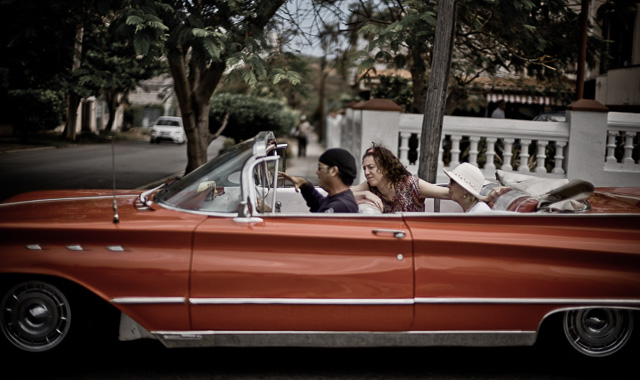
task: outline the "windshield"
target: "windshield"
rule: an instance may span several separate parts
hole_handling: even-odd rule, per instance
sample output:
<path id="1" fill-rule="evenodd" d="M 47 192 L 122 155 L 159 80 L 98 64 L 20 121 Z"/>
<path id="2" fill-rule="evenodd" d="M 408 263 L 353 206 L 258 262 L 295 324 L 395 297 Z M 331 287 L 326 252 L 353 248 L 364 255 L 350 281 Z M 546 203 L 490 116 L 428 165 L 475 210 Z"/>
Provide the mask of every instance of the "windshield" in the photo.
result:
<path id="1" fill-rule="evenodd" d="M 156 197 L 155 202 L 178 208 L 197 211 L 235 213 L 241 200 L 241 190 L 240 186 L 242 169 L 245 163 L 252 155 L 253 140 L 249 140 L 232 147 L 160 192 Z"/>
<path id="2" fill-rule="evenodd" d="M 158 119 L 155 125 L 160 126 L 171 126 L 180 127 L 180 123 L 178 120 L 170 119 Z"/>

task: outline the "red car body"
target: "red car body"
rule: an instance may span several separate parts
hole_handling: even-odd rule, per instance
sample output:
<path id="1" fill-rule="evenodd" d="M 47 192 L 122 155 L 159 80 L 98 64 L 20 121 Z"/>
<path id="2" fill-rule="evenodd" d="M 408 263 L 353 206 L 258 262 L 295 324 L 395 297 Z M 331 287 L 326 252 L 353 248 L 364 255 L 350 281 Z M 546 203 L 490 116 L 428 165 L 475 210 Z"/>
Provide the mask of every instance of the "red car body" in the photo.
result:
<path id="1" fill-rule="evenodd" d="M 242 173 L 236 212 L 209 211 L 194 204 L 236 199 L 231 179 L 186 178 L 168 186 L 169 196 L 160 189 L 141 194 L 131 191 L 53 191 L 22 194 L 0 204 L 0 276 L 2 307 L 1 326 L 7 341 L 25 351 L 47 351 L 63 343 L 74 326 L 72 316 L 84 304 L 73 289 L 82 289 L 122 312 L 120 339 L 156 338 L 169 347 L 198 345 L 203 346 L 288 345 L 315 346 L 530 345 L 535 342 L 543 322 L 558 314 L 576 350 L 591 356 L 609 356 L 625 346 L 632 336 L 634 315 L 640 308 L 640 214 L 638 189 L 598 189 L 587 202 L 593 203 L 589 212 L 564 214 L 507 212 L 475 215 L 453 213 L 343 214 L 313 214 L 306 212 L 261 213 L 253 194 L 254 175 L 265 157 L 277 158 L 273 136 L 263 134 L 245 146 L 252 152 L 241 162 Z M 274 187 L 265 199 L 272 203 L 300 198 L 292 189 Z M 46 310 L 52 299 L 65 301 L 62 310 Z"/>

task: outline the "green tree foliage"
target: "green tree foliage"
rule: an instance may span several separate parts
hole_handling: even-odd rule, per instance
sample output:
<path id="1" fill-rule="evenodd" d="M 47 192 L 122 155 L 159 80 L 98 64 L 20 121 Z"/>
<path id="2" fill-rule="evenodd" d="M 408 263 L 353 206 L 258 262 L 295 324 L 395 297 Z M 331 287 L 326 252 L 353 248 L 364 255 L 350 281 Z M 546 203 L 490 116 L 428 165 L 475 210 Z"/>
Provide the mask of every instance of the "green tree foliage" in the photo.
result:
<path id="1" fill-rule="evenodd" d="M 372 93 L 372 97 L 376 98 L 393 100 L 398 105 L 402 107 L 406 110 L 411 108 L 413 100 L 413 95 L 412 88 L 410 85 L 409 80 L 401 77 L 393 76 L 386 76 L 384 75 L 379 77 L 379 85 L 373 88 Z"/>
<path id="2" fill-rule="evenodd" d="M 93 0 L 80 2 L 68 0 L 44 0 L 40 1 L 7 1 L 0 3 L 0 41 L 0 64 L 8 73 L 7 90 L 14 90 L 12 94 L 23 94 L 33 90 L 43 91 L 38 99 L 47 100 L 50 92 L 64 91 L 69 95 L 66 137 L 73 140 L 75 136 L 75 111 L 82 97 L 105 95 L 111 111 L 108 128 L 112 126 L 116 109 L 122 96 L 135 87 L 139 81 L 151 77 L 157 72 L 159 65 L 157 60 L 137 55 L 131 44 L 114 33 L 114 11 L 127 2 L 120 0 Z M 48 114 L 43 119 L 43 126 L 50 125 L 45 120 L 51 120 Z M 1 102 L 4 108 L 9 102 Z M 15 112 L 13 108 L 6 112 Z"/>
<path id="3" fill-rule="evenodd" d="M 356 25 L 361 35 L 370 42 L 365 52 L 367 57 L 360 63 L 359 71 L 364 71 L 362 77 L 367 79 L 370 73 L 376 73 L 375 64 L 379 62 L 400 69 L 408 68 L 411 73 L 414 98 L 412 105 L 406 111 L 422 113 L 426 94 L 428 64 L 431 60 L 431 56 L 436 20 L 436 4 L 431 1 L 423 1 L 411 0 L 407 1 L 373 0 L 363 2 L 362 6 L 354 8 L 351 24 Z"/>
<path id="4" fill-rule="evenodd" d="M 210 125 L 209 129 L 211 133 L 216 133 L 222 125 L 225 118 L 228 113 L 228 122 L 222 134 L 239 142 L 254 137 L 258 132 L 269 130 L 274 132 L 277 136 L 286 134 L 296 126 L 297 114 L 281 101 L 238 94 L 218 94 L 212 98 L 210 110 Z"/>
<path id="5" fill-rule="evenodd" d="M 72 75 L 73 80 L 79 87 L 84 88 L 95 94 L 103 94 L 111 112 L 105 130 L 112 131 L 115 115 L 115 110 L 122 104 L 129 92 L 133 91 L 141 81 L 154 77 L 166 70 L 166 63 L 162 60 L 156 58 L 152 55 L 137 55 L 132 44 L 115 32 L 116 25 L 105 22 L 91 25 L 91 33 L 87 34 L 84 40 L 85 51 L 81 65 Z"/>
<path id="6" fill-rule="evenodd" d="M 634 38 L 633 33 L 635 15 L 640 6 L 638 0 L 607 0 L 598 8 L 596 17 L 605 39 L 605 47 L 601 54 L 602 66 L 606 69 L 613 69 L 628 66 L 632 63 L 632 46 Z"/>
<path id="7" fill-rule="evenodd" d="M 60 125 L 66 107 L 64 91 L 33 89 L 17 89 L 9 91 L 7 97 L 2 101 L 6 102 L 7 109 L 12 111 L 8 115 L 8 121 L 18 128 L 23 140 L 26 140 L 30 132 L 40 131 L 44 129 L 52 129 Z"/>
<path id="8" fill-rule="evenodd" d="M 253 95 L 264 98 L 269 97 L 278 99 L 282 98 L 286 99 L 287 104 L 292 108 L 302 110 L 309 109 L 311 106 L 307 100 L 315 95 L 312 94 L 313 88 L 311 80 L 313 71 L 310 62 L 302 57 L 291 54 L 284 54 L 275 58 L 268 63 L 274 68 L 274 80 L 261 81 L 252 92 Z M 283 76 L 288 73 L 293 76 L 292 79 Z M 279 79 L 277 75 L 283 75 Z"/>
<path id="9" fill-rule="evenodd" d="M 466 99 L 468 85 L 480 75 L 494 75 L 501 70 L 515 74 L 524 73 L 548 82 L 552 95 L 565 90 L 562 79 L 566 73 L 574 71 L 579 51 L 579 0 L 459 0 L 457 22 L 451 71 L 450 94 L 448 100 L 447 113 L 452 112 L 455 106 Z M 422 112 L 424 84 L 428 79 L 425 74 L 431 61 L 437 11 L 437 3 L 432 1 L 410 0 L 401 1 L 373 0 L 375 11 L 358 11 L 360 30 L 367 36 L 375 36 L 368 48 L 368 59 L 361 64 L 361 70 L 372 69 L 377 61 L 399 68 L 408 68 L 412 74 L 415 98 L 413 112 Z M 588 44 L 588 65 L 595 66 L 594 53 L 603 46 L 597 37 L 590 36 Z"/>
<path id="10" fill-rule="evenodd" d="M 0 4 L 0 69 L 3 79 L 0 84 L 0 121 L 11 123 L 14 127 L 14 131 L 26 138 L 29 132 L 57 126 L 62 120 L 66 108 L 60 106 L 59 92 L 64 90 L 59 81 L 59 74 L 71 66 L 71 52 L 73 44 L 74 27 L 67 17 L 68 8 L 64 1 L 59 2 L 49 1 L 38 2 L 26 1 L 5 1 Z"/>
<path id="11" fill-rule="evenodd" d="M 214 91 L 227 70 L 238 71 L 243 80 L 251 86 L 255 86 L 261 78 L 269 78 L 275 83 L 283 79 L 296 83 L 299 79 L 295 74 L 288 72 L 272 72 L 265 60 L 265 55 L 278 53 L 266 37 L 272 19 L 285 0 L 236 1 L 220 0 L 166 1 L 156 0 L 128 0 L 119 15 L 121 31 L 126 29 L 131 36 L 137 53 L 143 55 L 150 54 L 157 45 L 162 47 L 174 80 L 174 86 L 188 140 L 187 147 L 188 162 L 186 172 L 190 172 L 207 161 L 207 148 L 210 142 L 209 123 L 209 102 Z"/>
<path id="12" fill-rule="evenodd" d="M 284 99 L 290 108 L 301 110 L 309 110 L 314 106 L 308 103 L 313 94 L 312 80 L 314 72 L 312 65 L 312 58 L 304 57 L 288 53 L 267 57 L 266 62 L 271 68 L 272 76 L 268 78 L 260 79 L 252 86 L 242 79 L 241 70 L 235 70 L 225 77 L 216 89 L 216 93 L 248 94 L 260 98 Z M 285 77 L 288 73 L 290 78 Z"/>
<path id="13" fill-rule="evenodd" d="M 6 1 L 0 2 L 0 66 L 9 70 L 9 76 L 8 87 L 12 89 L 37 88 L 45 88 L 51 86 L 57 75 L 71 66 L 71 51 L 73 47 L 73 38 L 75 31 L 75 23 L 69 20 L 69 1 Z"/>

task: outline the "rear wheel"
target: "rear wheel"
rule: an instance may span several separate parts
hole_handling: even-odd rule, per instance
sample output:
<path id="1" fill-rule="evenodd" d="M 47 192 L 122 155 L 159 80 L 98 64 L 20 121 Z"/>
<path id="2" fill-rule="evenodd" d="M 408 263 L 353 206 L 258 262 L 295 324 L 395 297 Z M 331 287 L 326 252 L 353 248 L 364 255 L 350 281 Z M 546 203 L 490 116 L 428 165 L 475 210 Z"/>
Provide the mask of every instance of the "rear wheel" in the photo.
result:
<path id="1" fill-rule="evenodd" d="M 564 313 L 563 325 L 565 336 L 572 347 L 580 353 L 587 356 L 594 357 L 604 357 L 612 355 L 620 350 L 627 345 L 633 333 L 634 321 L 634 315 L 632 311 L 623 309 L 591 308 L 587 309 L 572 310 Z"/>
<path id="2" fill-rule="evenodd" d="M 71 309 L 67 297 L 56 287 L 46 282 L 38 281 L 27 281 L 11 287 L 4 295 L 0 304 L 0 328 L 9 342 L 23 351 L 36 352 L 48 351 L 59 345 L 68 337 L 71 320 Z"/>

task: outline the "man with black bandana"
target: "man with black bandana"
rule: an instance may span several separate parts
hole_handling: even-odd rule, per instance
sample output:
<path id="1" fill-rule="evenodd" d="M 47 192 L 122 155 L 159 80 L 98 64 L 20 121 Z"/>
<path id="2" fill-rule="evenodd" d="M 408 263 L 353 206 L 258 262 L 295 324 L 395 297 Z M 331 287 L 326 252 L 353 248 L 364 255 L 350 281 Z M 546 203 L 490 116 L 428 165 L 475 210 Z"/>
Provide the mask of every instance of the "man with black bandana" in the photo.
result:
<path id="1" fill-rule="evenodd" d="M 315 188 L 315 187 L 304 178 L 291 176 L 289 174 L 281 172 L 280 176 L 292 182 L 297 190 L 300 190 L 309 207 L 311 212 L 340 213 L 354 213 L 358 212 L 358 207 L 354 195 L 350 188 L 356 176 L 357 171 L 354 157 L 347 150 L 340 148 L 333 148 L 327 150 L 320 156 L 316 173 L 319 180 L 319 186 L 327 192 L 328 196 L 322 196 Z"/>

